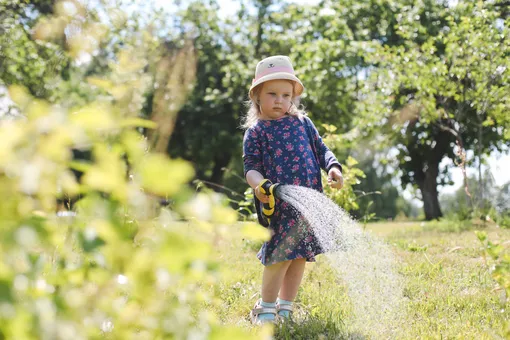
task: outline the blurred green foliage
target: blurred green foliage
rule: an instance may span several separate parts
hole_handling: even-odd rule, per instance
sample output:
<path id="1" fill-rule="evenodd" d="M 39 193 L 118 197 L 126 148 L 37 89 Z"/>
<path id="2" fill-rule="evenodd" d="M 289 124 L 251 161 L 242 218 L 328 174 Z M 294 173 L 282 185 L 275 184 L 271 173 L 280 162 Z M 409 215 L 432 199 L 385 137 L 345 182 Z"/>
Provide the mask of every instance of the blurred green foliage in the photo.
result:
<path id="1" fill-rule="evenodd" d="M 162 49 L 154 45 L 155 38 L 147 27 L 139 27 L 131 43 L 116 44 L 101 74 L 80 71 L 78 65 L 93 56 L 102 44 L 115 44 L 110 31 L 76 1 L 53 3 L 64 8 L 65 14 L 57 8 L 36 20 L 32 35 L 18 41 L 22 46 L 10 46 L 12 50 L 51 45 L 51 41 L 60 41 L 75 24 L 80 24 L 79 33 L 59 51 L 73 67 L 68 80 L 47 70 L 45 55 L 34 54 L 35 61 L 32 65 L 25 55 L 13 53 L 2 59 L 2 78 L 18 110 L 20 118 L 0 121 L 0 191 L 5 198 L 0 207 L 0 306 L 0 337 L 8 339 L 133 338 L 163 338 L 218 337 L 227 333 L 234 337 L 253 338 L 257 334 L 222 325 L 212 312 L 200 309 L 204 302 L 220 304 L 221 300 L 213 294 L 200 290 L 200 285 L 214 285 L 223 273 L 213 256 L 214 238 L 226 232 L 224 227 L 237 221 L 237 215 L 223 196 L 212 193 L 193 193 L 188 184 L 194 177 L 193 165 L 181 159 L 172 159 L 157 150 L 157 143 L 142 132 L 156 129 L 161 122 L 142 118 L 146 92 L 156 73 L 166 71 L 158 68 Z M 176 98 L 186 97 L 193 80 L 188 74 L 185 82 L 172 88 L 175 108 L 166 114 L 171 118 L 183 103 Z M 2 16 L 16 18 L 17 11 L 36 10 L 41 3 L 13 3 L 2 3 Z M 82 195 L 73 212 L 65 211 L 56 202 L 65 195 Z M 257 240 L 268 237 L 266 230 L 253 225 L 246 225 L 245 237 Z M 91 149 L 91 160 L 73 160 L 74 149 Z M 13 22 L 10 34 L 24 30 L 21 22 Z M 171 201 L 171 209 L 159 207 L 161 196 Z M 57 78 L 59 92 L 50 87 L 52 77 Z M 83 174 L 79 182 L 70 170 L 78 170 Z M 101 10 L 105 16 L 111 8 L 105 5 Z M 189 58 L 195 52 L 183 49 Z M 39 62 L 44 72 L 38 73 Z M 66 93 L 71 96 L 59 100 Z"/>
<path id="2" fill-rule="evenodd" d="M 322 171 L 322 183 L 324 183 L 324 193 L 335 202 L 347 211 L 354 211 L 360 209 L 356 198 L 358 198 L 354 188 L 358 184 L 365 178 L 365 173 L 357 167 L 359 161 L 349 156 L 344 160 L 342 162 L 342 172 L 344 180 L 344 185 L 341 190 L 333 189 L 327 185 L 327 174 Z M 335 133 L 337 129 L 334 125 L 323 124 L 323 128 L 327 131 L 323 138 L 324 143 L 337 155 L 343 153 L 342 149 L 345 142 L 344 138 L 340 135 Z"/>

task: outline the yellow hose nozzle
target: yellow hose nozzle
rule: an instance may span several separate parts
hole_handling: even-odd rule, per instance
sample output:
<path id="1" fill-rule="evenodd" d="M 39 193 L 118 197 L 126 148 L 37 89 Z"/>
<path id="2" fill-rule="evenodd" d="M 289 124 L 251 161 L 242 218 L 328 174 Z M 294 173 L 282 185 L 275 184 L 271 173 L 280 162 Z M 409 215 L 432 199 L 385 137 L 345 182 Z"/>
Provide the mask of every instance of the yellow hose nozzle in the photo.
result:
<path id="1" fill-rule="evenodd" d="M 278 183 L 274 184 L 269 180 L 267 179 L 263 179 L 258 185 L 260 192 L 268 196 L 269 198 L 269 202 L 267 203 L 263 203 L 262 213 L 268 220 L 270 223 L 270 219 L 274 213 L 275 207 L 275 199 L 274 192 L 275 188 L 279 185 Z"/>

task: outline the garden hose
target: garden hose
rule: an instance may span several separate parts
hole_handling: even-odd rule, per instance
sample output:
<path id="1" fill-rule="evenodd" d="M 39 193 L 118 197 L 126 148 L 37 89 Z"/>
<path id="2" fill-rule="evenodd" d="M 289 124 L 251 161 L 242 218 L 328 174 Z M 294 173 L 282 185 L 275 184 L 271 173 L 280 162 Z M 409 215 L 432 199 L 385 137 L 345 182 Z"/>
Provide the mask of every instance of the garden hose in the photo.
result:
<path id="1" fill-rule="evenodd" d="M 267 218 L 269 223 L 271 218 L 274 213 L 275 207 L 275 190 L 279 183 L 277 183 L 273 184 L 270 180 L 266 179 L 263 179 L 259 184 L 259 189 L 261 193 L 266 195 L 270 198 L 268 203 L 263 203 L 263 207 L 262 211 L 263 215 Z"/>

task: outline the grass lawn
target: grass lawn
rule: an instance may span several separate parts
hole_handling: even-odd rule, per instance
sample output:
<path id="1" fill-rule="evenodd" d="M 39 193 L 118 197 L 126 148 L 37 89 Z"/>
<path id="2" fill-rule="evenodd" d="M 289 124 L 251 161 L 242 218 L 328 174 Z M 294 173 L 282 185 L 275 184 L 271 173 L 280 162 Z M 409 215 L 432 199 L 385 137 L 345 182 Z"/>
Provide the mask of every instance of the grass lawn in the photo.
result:
<path id="1" fill-rule="evenodd" d="M 402 339 L 458 338 L 479 339 L 495 339 L 508 337 L 506 322 L 510 319 L 509 304 L 505 305 L 503 291 L 497 290 L 481 251 L 481 244 L 475 235 L 473 226 L 459 226 L 446 223 L 376 223 L 367 225 L 366 229 L 389 243 L 398 260 L 398 269 L 403 278 L 404 286 L 402 293 L 405 303 L 398 321 L 391 325 L 393 329 L 388 334 L 378 334 L 369 329 L 354 328 L 352 306 L 357 302 L 349 300 L 345 283 L 331 267 L 324 256 L 319 256 L 316 263 L 308 264 L 296 302 L 295 322 L 275 329 L 275 339 L 397 338 Z M 224 279 L 216 288 L 224 301 L 204 307 L 214 309 L 222 323 L 241 326 L 257 333 L 258 328 L 251 325 L 248 319 L 249 312 L 260 295 L 262 266 L 255 257 L 260 246 L 259 242 L 244 240 L 238 227 L 233 227 L 229 239 L 216 239 L 217 255 L 226 272 Z M 505 243 L 505 251 L 509 251 L 510 230 L 489 226 L 481 229 L 486 231 L 491 241 Z"/>

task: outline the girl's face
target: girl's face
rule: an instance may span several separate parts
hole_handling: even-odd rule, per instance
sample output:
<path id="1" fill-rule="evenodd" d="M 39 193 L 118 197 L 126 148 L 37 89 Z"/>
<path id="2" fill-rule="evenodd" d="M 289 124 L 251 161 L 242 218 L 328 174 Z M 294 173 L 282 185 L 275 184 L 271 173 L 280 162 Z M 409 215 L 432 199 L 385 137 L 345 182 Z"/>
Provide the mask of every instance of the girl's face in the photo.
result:
<path id="1" fill-rule="evenodd" d="M 259 106 L 261 114 L 261 119 L 266 120 L 272 120 L 281 118 L 287 113 L 290 108 L 293 94 L 293 85 L 291 82 L 284 80 L 272 80 L 264 83 L 258 97 L 259 99 Z"/>

